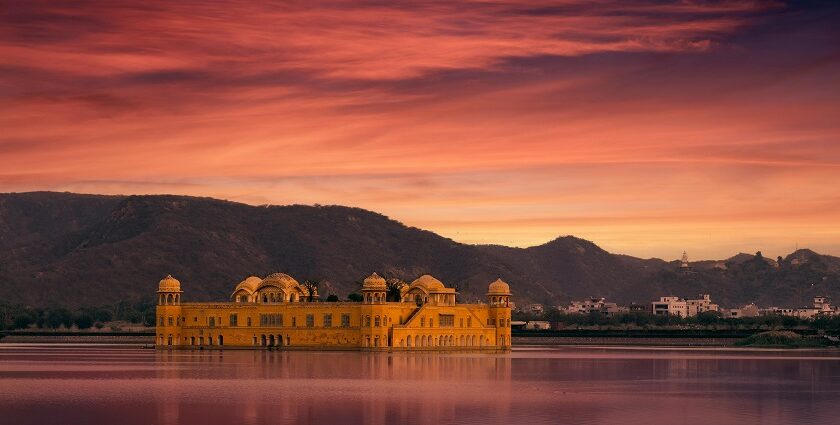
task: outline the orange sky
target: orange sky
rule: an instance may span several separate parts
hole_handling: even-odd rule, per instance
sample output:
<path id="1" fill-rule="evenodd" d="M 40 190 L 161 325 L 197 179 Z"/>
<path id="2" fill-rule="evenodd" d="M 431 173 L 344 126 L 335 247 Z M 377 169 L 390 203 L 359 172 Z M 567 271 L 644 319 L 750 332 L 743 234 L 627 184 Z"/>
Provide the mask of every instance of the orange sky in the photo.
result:
<path id="1" fill-rule="evenodd" d="M 701 1 L 569 1 L 365 2 L 93 2 L 70 5 L 57 1 L 13 2 L 0 10 L 0 191 L 56 190 L 95 193 L 169 193 L 210 196 L 257 204 L 338 204 L 362 207 L 463 242 L 531 246 L 568 233 L 588 239 L 613 252 L 676 259 L 686 249 L 692 258 L 723 258 L 740 251 L 787 255 L 797 245 L 840 256 L 840 9 L 829 2 Z"/>

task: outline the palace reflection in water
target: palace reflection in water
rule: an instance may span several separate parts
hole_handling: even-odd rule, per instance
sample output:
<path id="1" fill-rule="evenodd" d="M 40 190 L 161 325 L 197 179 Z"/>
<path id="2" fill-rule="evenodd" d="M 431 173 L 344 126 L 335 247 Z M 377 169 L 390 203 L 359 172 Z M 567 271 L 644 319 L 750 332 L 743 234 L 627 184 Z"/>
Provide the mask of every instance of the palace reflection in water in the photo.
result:
<path id="1" fill-rule="evenodd" d="M 483 410 L 483 415 L 508 418 L 510 404 L 503 402 L 511 397 L 511 358 L 502 356 L 479 356 L 468 354 L 365 353 L 323 352 L 312 353 L 267 351 L 206 352 L 158 351 L 155 360 L 161 364 L 182 364 L 186 362 L 191 367 L 160 368 L 155 375 L 164 382 L 189 382 L 209 392 L 219 390 L 223 392 L 208 397 L 224 403 L 226 395 L 239 401 L 227 412 L 197 412 L 201 420 L 214 421 L 221 415 L 251 423 L 259 423 L 266 418 L 289 423 L 354 423 L 377 424 L 393 423 L 408 418 L 419 423 L 438 423 L 458 417 L 458 410 L 475 408 Z M 187 418 L 195 418 L 196 412 L 180 395 L 185 392 L 181 385 L 173 385 L 160 392 L 158 400 L 158 419 L 160 423 L 178 423 Z M 218 380 L 230 382 L 229 388 L 223 390 L 215 388 Z M 493 386 L 492 392 L 475 393 L 475 388 L 485 388 Z M 502 401 L 487 407 L 488 397 Z M 321 401 L 313 403 L 313 396 Z"/>
<path id="2" fill-rule="evenodd" d="M 670 349 L 522 348 L 503 353 L 459 352 L 396 352 L 245 350 L 157 350 L 110 347 L 35 346 L 0 344 L 0 411 L 6 424 L 88 424 L 92 423 L 149 424 L 261 424 L 265 423 L 342 424 L 554 424 L 652 424 L 663 423 L 815 424 L 834 423 L 838 414 L 840 359 L 837 352 L 809 352 Z"/>

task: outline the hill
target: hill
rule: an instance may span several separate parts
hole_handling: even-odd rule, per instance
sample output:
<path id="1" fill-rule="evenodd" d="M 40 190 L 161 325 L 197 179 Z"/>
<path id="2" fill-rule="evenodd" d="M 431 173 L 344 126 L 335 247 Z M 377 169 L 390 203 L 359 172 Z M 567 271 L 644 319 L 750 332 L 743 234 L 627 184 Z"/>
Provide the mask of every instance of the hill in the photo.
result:
<path id="1" fill-rule="evenodd" d="M 5 301 L 39 306 L 55 304 L 73 306 L 153 299 L 158 279 L 170 273 L 182 280 L 187 300 L 202 301 L 226 299 L 235 284 L 248 275 L 283 271 L 299 279 L 308 278 L 322 280 L 321 294 L 336 293 L 344 297 L 358 288 L 358 282 L 372 271 L 409 280 L 423 273 L 431 273 L 460 290 L 462 300 L 482 299 L 488 283 L 500 276 L 513 286 L 517 301 L 557 304 L 594 294 L 624 303 L 647 302 L 665 293 L 686 296 L 709 293 L 724 306 L 755 302 L 767 305 L 799 305 L 815 294 L 840 295 L 840 259 L 801 249 L 780 263 L 743 255 L 718 262 L 726 267 L 696 267 L 696 273 L 685 275 L 677 271 L 677 263 L 612 254 L 587 241 L 569 235 L 533 248 L 462 244 L 427 231 L 403 225 L 380 214 L 356 208 L 337 206 L 255 206 L 206 198 L 165 195 L 145 196 L 106 196 L 65 193 L 37 192 L 0 194 L 0 296 Z"/>

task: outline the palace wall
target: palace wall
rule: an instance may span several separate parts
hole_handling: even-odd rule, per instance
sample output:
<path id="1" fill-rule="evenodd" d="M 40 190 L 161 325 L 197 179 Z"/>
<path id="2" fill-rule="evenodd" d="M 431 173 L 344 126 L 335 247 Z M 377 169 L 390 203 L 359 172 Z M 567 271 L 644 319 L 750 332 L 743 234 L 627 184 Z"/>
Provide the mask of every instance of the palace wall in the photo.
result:
<path id="1" fill-rule="evenodd" d="M 285 275 L 275 274 L 271 285 L 263 285 L 255 280 L 243 281 L 232 296 L 234 302 L 210 303 L 181 303 L 180 282 L 170 276 L 161 281 L 156 314 L 156 347 L 161 348 L 207 349 L 212 348 L 257 348 L 280 347 L 291 349 L 417 350 L 462 349 L 508 349 L 510 345 L 510 310 L 506 285 L 497 280 L 490 304 L 455 304 L 455 291 L 444 287 L 436 279 L 426 276 L 414 282 L 401 302 L 386 302 L 381 279 L 375 274 L 366 279 L 365 302 L 304 302 L 305 294 L 299 293 L 295 302 L 288 302 L 290 287 L 297 282 Z M 275 303 L 265 303 L 266 298 L 260 288 L 277 295 Z"/>

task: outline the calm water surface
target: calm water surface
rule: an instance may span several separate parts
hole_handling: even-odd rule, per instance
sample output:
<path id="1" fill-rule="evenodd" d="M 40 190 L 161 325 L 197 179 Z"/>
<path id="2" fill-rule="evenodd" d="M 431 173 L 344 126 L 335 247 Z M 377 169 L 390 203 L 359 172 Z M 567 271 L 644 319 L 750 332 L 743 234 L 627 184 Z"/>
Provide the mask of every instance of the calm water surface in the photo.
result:
<path id="1" fill-rule="evenodd" d="M 699 349 L 519 348 L 508 354 L 448 353 L 399 353 L 236 351 L 168 352 L 113 346 L 45 346 L 0 344 L 0 424 L 298 424 L 456 424 L 840 424 L 840 354 L 833 352 L 711 350 Z"/>

